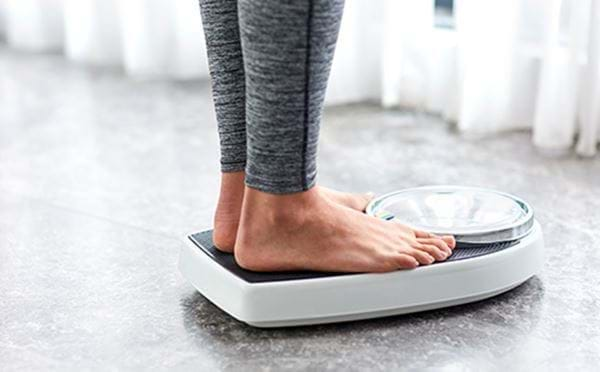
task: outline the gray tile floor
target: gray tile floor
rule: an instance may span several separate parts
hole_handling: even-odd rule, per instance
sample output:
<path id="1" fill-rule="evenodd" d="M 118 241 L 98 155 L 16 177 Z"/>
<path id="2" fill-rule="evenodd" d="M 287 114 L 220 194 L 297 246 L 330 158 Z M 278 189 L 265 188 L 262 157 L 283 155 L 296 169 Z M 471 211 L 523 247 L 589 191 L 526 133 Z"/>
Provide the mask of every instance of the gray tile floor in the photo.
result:
<path id="1" fill-rule="evenodd" d="M 591 370 L 600 366 L 600 160 L 546 157 L 533 150 L 527 133 L 512 133 L 490 138 L 464 139 L 433 117 L 386 111 L 365 104 L 326 110 L 320 152 L 320 182 L 339 189 L 382 192 L 415 185 L 453 183 L 491 187 L 515 193 L 532 202 L 546 233 L 547 259 L 543 272 L 512 292 L 484 302 L 420 314 L 344 324 L 277 330 L 255 330 L 226 316 L 183 281 L 175 267 L 182 235 L 209 226 L 218 184 L 217 139 L 207 83 L 134 82 L 123 78 L 118 71 L 80 67 L 63 61 L 60 56 L 25 55 L 0 49 L 0 364 L 2 370 L 141 369 L 279 370 L 284 369 L 377 370 L 430 368 L 452 371 L 513 368 L 517 370 Z"/>

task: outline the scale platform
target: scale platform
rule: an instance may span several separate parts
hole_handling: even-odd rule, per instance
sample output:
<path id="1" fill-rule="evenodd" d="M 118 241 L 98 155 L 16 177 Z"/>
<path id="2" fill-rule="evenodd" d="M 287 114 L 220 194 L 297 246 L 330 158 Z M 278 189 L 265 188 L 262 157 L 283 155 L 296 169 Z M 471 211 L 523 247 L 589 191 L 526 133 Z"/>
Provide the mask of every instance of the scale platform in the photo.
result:
<path id="1" fill-rule="evenodd" d="M 432 221 L 432 215 L 425 206 L 430 195 L 436 195 L 434 213 L 438 220 L 435 224 L 457 232 L 457 246 L 448 260 L 409 270 L 402 270 L 386 273 L 346 274 L 342 273 L 296 272 L 261 273 L 245 270 L 237 265 L 232 255 L 220 252 L 213 246 L 211 229 L 187 236 L 180 254 L 179 268 L 184 277 L 202 294 L 218 307 L 238 320 L 257 327 L 283 327 L 357 320 L 403 314 L 457 305 L 485 299 L 507 291 L 523 283 L 540 270 L 543 263 L 543 239 L 541 227 L 533 218 L 530 207 L 519 199 L 514 198 L 525 212 L 511 219 L 513 227 L 509 234 L 505 224 L 486 230 L 482 225 L 475 229 L 456 213 L 456 209 L 465 210 L 464 199 L 453 206 L 446 205 L 444 211 L 438 208 L 449 200 L 438 199 L 440 194 L 453 200 L 471 190 L 453 189 L 454 194 L 445 193 L 449 187 L 441 194 L 439 189 L 424 188 L 404 190 L 400 193 L 417 190 L 422 194 L 389 194 L 372 201 L 366 212 L 376 216 L 385 208 L 384 218 L 389 219 L 401 213 L 409 217 L 401 222 L 420 227 Z M 467 205 L 475 215 L 490 206 L 476 200 L 482 196 L 470 195 L 471 200 Z M 446 212 L 455 209 L 452 221 L 460 221 L 461 226 L 448 226 Z M 447 232 L 442 229 L 427 225 L 428 231 Z M 501 205 L 497 199 L 492 209 L 497 212 Z M 498 216 L 491 221 L 487 213 L 487 222 L 498 222 Z M 419 212 L 411 214 L 407 208 L 412 208 L 414 213 L 415 205 Z M 514 224 L 515 218 L 520 219 L 520 223 Z"/>

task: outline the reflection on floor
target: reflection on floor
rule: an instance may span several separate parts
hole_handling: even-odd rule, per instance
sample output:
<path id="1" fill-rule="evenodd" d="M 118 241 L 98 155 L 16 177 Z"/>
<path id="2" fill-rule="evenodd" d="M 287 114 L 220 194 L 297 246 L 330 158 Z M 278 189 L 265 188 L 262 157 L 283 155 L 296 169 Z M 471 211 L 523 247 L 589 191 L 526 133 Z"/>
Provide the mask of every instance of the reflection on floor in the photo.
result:
<path id="1" fill-rule="evenodd" d="M 218 183 L 217 138 L 207 83 L 134 82 L 122 78 L 118 71 L 95 70 L 65 63 L 60 57 L 23 55 L 0 49 L 0 296 L 0 364 L 4 370 L 65 369 L 131 369 L 154 368 L 250 370 L 260 369 L 371 370 L 415 369 L 478 370 L 516 366 L 520 369 L 589 369 L 600 364 L 600 164 L 599 160 L 545 157 L 533 150 L 527 133 L 513 133 L 490 138 L 464 139 L 433 117 L 383 111 L 365 104 L 328 109 L 324 119 L 320 152 L 320 183 L 341 189 L 381 193 L 404 187 L 428 184 L 463 184 L 504 189 L 531 201 L 546 232 L 547 260 L 543 273 L 515 290 L 489 301 L 421 314 L 345 324 L 292 329 L 256 330 L 231 319 L 197 293 L 178 275 L 175 265 L 182 235 L 209 226 Z"/>

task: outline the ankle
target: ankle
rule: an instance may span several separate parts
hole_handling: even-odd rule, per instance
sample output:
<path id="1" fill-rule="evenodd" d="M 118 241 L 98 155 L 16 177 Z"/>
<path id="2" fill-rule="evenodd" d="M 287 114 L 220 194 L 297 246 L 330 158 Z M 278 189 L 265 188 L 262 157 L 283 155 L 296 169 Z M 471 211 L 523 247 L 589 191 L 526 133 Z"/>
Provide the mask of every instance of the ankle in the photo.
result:
<path id="1" fill-rule="evenodd" d="M 245 187 L 244 182 L 245 178 L 245 174 L 244 170 L 239 172 L 231 172 L 221 173 L 220 190 L 220 200 L 225 199 L 237 199 L 241 200 L 243 198 L 243 194 Z"/>
<path id="2" fill-rule="evenodd" d="M 301 192 L 290 194 L 282 194 L 282 195 L 266 193 L 246 186 L 241 218 L 241 222 L 256 222 L 262 225 L 297 225 L 302 223 L 318 206 L 322 202 L 316 188 Z"/>
<path id="3" fill-rule="evenodd" d="M 272 257 L 272 251 L 265 252 L 264 247 L 268 245 L 287 245 L 287 236 L 293 236 L 312 222 L 314 214 L 320 207 L 319 197 L 316 190 L 310 190 L 293 194 L 279 195 L 266 193 L 247 187 L 246 190 L 234 252 L 236 261 L 240 266 L 248 270 L 261 271 L 268 269 L 273 260 L 280 260 L 284 257 Z"/>

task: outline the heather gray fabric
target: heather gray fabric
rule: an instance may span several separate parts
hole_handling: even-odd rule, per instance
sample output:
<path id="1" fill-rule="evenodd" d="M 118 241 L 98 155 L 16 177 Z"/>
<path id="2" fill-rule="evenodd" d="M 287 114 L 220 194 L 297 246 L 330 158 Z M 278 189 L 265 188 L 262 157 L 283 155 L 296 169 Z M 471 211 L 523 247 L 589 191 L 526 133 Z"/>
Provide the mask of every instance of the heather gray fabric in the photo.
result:
<path id="1" fill-rule="evenodd" d="M 244 170 L 246 165 L 246 135 L 245 102 L 245 78 L 238 22 L 237 0 L 200 0 L 202 20 L 204 29 L 215 110 L 217 118 L 221 153 L 221 171 L 226 172 L 232 172 Z"/>
<path id="2" fill-rule="evenodd" d="M 200 0 L 207 43 L 208 54 L 221 143 L 221 164 L 224 172 L 243 169 L 245 153 L 246 184 L 261 191 L 280 194 L 309 190 L 316 182 L 316 155 L 322 107 L 343 9 L 343 0 Z"/>

